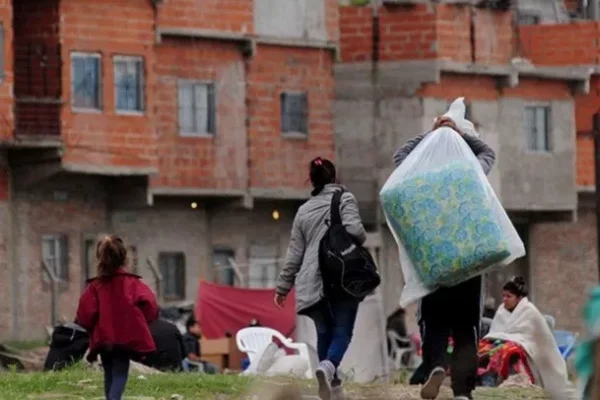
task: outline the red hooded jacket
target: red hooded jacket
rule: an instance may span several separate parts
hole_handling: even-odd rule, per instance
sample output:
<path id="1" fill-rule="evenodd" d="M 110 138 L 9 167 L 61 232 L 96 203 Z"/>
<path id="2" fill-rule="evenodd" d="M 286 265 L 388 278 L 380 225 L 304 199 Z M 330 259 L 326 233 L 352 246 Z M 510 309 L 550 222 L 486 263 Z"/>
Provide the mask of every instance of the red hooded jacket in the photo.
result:
<path id="1" fill-rule="evenodd" d="M 156 349 L 155 344 L 148 325 L 158 317 L 158 307 L 156 299 L 149 287 L 143 282 L 139 276 L 125 272 L 122 268 L 113 275 L 105 277 L 98 277 L 91 279 L 79 301 L 76 319 L 77 323 L 87 330 L 90 336 L 90 358 L 95 359 L 96 355 L 103 350 L 111 351 L 116 350 L 139 354 L 150 353 Z"/>

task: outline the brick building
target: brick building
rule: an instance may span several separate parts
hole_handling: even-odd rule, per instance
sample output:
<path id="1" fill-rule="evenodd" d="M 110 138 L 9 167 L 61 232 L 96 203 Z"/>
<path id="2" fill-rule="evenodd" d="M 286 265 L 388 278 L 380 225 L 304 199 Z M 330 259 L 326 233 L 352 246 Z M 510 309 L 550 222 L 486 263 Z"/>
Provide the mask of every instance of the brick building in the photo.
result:
<path id="1" fill-rule="evenodd" d="M 487 292 L 499 302 L 502 284 L 513 274 L 523 274 L 529 283 L 533 300 L 541 310 L 555 316 L 559 327 L 578 330 L 581 326 L 581 312 L 587 290 L 598 281 L 595 250 L 595 221 L 585 196 L 592 161 L 588 135 L 591 109 L 598 108 L 595 70 L 579 64 L 597 64 L 598 49 L 590 45 L 598 36 L 582 27 L 598 28 L 595 22 L 558 24 L 546 16 L 545 25 L 515 25 L 514 21 L 537 10 L 542 15 L 548 14 L 538 1 L 521 1 L 512 9 L 473 6 L 471 1 L 430 2 L 426 4 L 384 1 L 365 7 L 341 6 L 340 11 L 340 32 L 341 62 L 336 67 L 335 129 L 337 156 L 343 180 L 358 195 L 363 215 L 373 233 L 372 240 L 380 249 L 379 260 L 383 275 L 386 312 L 394 310 L 402 286 L 396 246 L 377 207 L 379 190 L 393 169 L 391 158 L 395 148 L 414 136 L 430 128 L 434 118 L 445 111 L 450 101 L 459 96 L 466 96 L 468 117 L 475 122 L 483 140 L 496 150 L 497 160 L 490 181 L 525 243 L 529 254 L 510 267 L 490 275 Z M 544 8 L 553 6 L 545 1 Z"/>
<path id="2" fill-rule="evenodd" d="M 154 278 L 153 269 L 162 273 L 164 301 L 195 300 L 199 278 L 256 286 L 271 285 L 284 252 L 296 206 L 307 197 L 306 172 L 309 160 L 315 156 L 334 157 L 333 115 L 334 87 L 333 65 L 339 38 L 337 0 L 315 0 L 294 8 L 295 0 L 235 0 L 229 1 L 199 0 L 105 0 L 0 0 L 1 52 L 0 116 L 0 337 L 39 337 L 51 320 L 51 282 L 41 266 L 44 261 L 59 279 L 57 317 L 71 318 L 86 278 L 94 275 L 94 238 L 101 232 L 119 232 L 135 250 L 134 268 L 151 282 Z M 238 264 L 239 276 L 214 264 Z"/>

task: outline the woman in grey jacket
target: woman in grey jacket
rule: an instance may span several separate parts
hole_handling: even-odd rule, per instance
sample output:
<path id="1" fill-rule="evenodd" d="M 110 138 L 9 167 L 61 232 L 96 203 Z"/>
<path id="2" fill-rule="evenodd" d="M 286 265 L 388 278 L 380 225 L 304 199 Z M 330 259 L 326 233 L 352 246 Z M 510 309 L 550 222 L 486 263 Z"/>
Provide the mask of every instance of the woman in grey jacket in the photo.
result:
<path id="1" fill-rule="evenodd" d="M 317 158 L 310 162 L 310 180 L 314 189 L 309 200 L 299 208 L 294 220 L 285 265 L 279 276 L 276 290 L 275 303 L 278 307 L 282 307 L 290 290 L 295 286 L 296 290 L 296 313 L 309 316 L 314 321 L 317 334 L 317 350 L 320 363 L 316 373 L 319 386 L 319 395 L 322 400 L 343 398 L 341 383 L 337 376 L 337 369 L 350 343 L 359 304 L 356 299 L 344 298 L 324 298 L 323 284 L 319 267 L 319 245 L 328 228 L 326 222 L 330 217 L 330 206 L 334 192 L 346 188 L 336 183 L 336 169 L 332 162 L 325 159 Z M 345 191 L 341 198 L 340 211 L 342 222 L 347 232 L 355 238 L 360 245 L 366 241 L 366 234 L 360 218 L 357 201 L 351 193 Z"/>

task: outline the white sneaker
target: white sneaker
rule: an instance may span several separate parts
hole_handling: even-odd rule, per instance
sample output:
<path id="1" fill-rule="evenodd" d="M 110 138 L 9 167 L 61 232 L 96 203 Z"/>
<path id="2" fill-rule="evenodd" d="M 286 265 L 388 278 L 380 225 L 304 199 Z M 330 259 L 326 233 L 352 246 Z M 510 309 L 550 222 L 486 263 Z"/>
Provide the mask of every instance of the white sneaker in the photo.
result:
<path id="1" fill-rule="evenodd" d="M 463 396 L 458 396 L 454 397 L 454 400 L 472 400 L 468 398 L 469 397 Z"/>
<path id="2" fill-rule="evenodd" d="M 432 400 L 436 399 L 439 394 L 441 386 L 446 376 L 445 370 L 440 367 L 436 367 L 430 374 L 428 379 L 421 389 L 421 398 L 427 400 Z"/>
<path id="3" fill-rule="evenodd" d="M 332 400 L 332 390 L 331 383 L 335 373 L 335 368 L 333 364 L 327 360 L 323 360 L 319 365 L 315 373 L 318 383 L 318 395 L 321 400 Z"/>

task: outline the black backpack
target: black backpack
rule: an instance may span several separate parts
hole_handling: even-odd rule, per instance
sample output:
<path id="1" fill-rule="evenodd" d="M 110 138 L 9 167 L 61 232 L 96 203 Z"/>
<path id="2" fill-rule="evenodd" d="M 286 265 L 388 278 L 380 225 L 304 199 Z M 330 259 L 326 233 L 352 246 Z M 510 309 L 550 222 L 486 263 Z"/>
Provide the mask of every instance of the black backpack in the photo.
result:
<path id="1" fill-rule="evenodd" d="M 319 265 L 324 286 L 324 295 L 329 298 L 339 298 L 348 297 L 357 299 L 361 301 L 378 287 L 381 281 L 376 265 L 369 251 L 360 245 L 356 241 L 346 230 L 342 223 L 340 212 L 340 206 L 343 189 L 334 193 L 331 203 L 330 219 L 327 223 L 328 229 L 320 242 L 319 249 Z"/>

